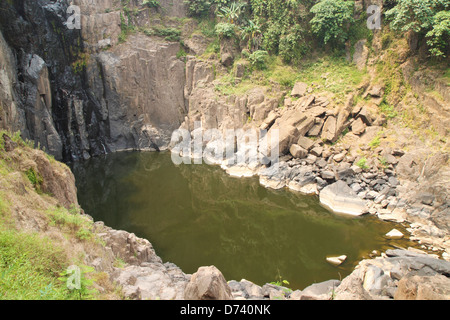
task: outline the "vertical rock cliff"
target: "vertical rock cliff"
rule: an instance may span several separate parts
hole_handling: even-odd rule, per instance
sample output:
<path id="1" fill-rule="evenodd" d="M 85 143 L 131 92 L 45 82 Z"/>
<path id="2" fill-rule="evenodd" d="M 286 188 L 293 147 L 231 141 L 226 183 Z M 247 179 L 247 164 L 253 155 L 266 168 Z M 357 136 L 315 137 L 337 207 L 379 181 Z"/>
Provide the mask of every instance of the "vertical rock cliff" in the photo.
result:
<path id="1" fill-rule="evenodd" d="M 69 10 L 70 1 L 28 0 L 0 3 L 0 79 L 1 127 L 15 131 L 20 130 L 24 138 L 30 139 L 60 160 L 71 160 L 84 159 L 100 154 L 125 149 L 160 149 L 168 145 L 172 131 L 180 126 L 187 111 L 184 95 L 185 74 L 183 62 L 176 57 L 180 47 L 180 43 L 140 34 L 131 35 L 126 41 L 119 42 L 119 36 L 124 30 L 124 20 L 134 18 L 133 25 L 147 27 L 152 23 L 153 14 L 157 17 L 171 16 L 184 18 L 185 12 L 183 1 L 166 0 L 161 2 L 160 8 L 152 9 L 142 5 L 141 1 L 130 1 L 127 5 L 135 14 L 125 17 L 124 3 L 116 0 L 105 0 L 99 1 L 77 0 L 72 3 L 81 9 L 81 29 L 69 29 L 67 23 L 73 12 Z"/>

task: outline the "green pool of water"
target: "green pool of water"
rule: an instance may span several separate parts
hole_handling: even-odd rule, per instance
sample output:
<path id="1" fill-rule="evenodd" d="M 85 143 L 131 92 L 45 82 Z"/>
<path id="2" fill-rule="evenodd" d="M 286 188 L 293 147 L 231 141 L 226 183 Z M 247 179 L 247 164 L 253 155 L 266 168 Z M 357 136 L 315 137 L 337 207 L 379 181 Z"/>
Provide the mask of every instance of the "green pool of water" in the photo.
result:
<path id="1" fill-rule="evenodd" d="M 176 263 L 185 273 L 194 273 L 201 266 L 214 265 L 220 269 L 228 281 L 246 279 L 261 285 L 281 279 L 288 280 L 292 289 L 301 289 L 315 282 L 342 278 L 349 274 L 357 263 L 375 249 L 382 250 L 395 243 L 386 240 L 383 236 L 394 227 L 401 228 L 401 226 L 389 224 L 370 216 L 352 218 L 335 215 L 320 205 L 317 197 L 304 196 L 288 190 L 270 190 L 261 186 L 257 178 L 235 178 L 228 176 L 220 167 L 205 165 L 173 165 L 169 153 L 151 153 L 125 152 L 92 159 L 71 165 L 77 181 L 79 201 L 84 210 L 96 220 L 116 229 L 126 230 L 149 240 L 163 261 Z M 339 267 L 332 266 L 324 259 L 331 255 L 347 255 L 348 259 Z"/>

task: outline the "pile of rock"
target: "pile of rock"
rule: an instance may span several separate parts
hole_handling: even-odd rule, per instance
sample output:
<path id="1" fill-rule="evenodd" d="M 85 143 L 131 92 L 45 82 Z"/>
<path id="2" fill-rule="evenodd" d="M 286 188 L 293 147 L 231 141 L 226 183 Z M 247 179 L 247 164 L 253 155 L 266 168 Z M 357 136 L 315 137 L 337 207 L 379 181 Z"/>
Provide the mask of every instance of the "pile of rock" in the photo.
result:
<path id="1" fill-rule="evenodd" d="M 115 229 L 105 226 L 103 222 L 95 222 L 93 230 L 97 235 L 105 244 L 105 253 L 110 258 L 98 257 L 89 263 L 97 269 L 106 271 L 111 275 L 111 279 L 122 288 L 122 292 L 125 298 L 137 300 L 163 300 L 184 299 L 184 293 L 186 286 L 190 280 L 190 275 L 185 274 L 182 270 L 172 263 L 163 263 L 161 259 L 155 252 L 151 244 L 148 240 L 136 237 L 133 233 Z M 114 265 L 105 266 L 104 262 L 113 260 L 121 262 Z"/>
<path id="2" fill-rule="evenodd" d="M 360 263 L 352 274 L 345 278 L 335 291 L 335 299 L 340 300 L 369 300 L 373 299 L 420 300 L 448 300 L 450 296 L 450 262 L 442 260 L 427 254 L 410 250 L 394 249 L 396 250 L 388 250 L 380 257 L 368 260 L 364 260 Z"/>
<path id="3" fill-rule="evenodd" d="M 268 188 L 278 189 L 286 187 L 307 194 L 320 194 L 322 202 L 335 211 L 352 214 L 377 213 L 386 215 L 396 209 L 406 207 L 406 202 L 401 199 L 397 198 L 398 193 L 396 189 L 399 183 L 394 171 L 389 169 L 383 170 L 363 168 L 357 165 L 356 158 L 343 148 L 329 147 L 318 141 L 314 141 L 302 136 L 298 141 L 306 155 L 301 158 L 296 157 L 299 152 L 295 144 L 290 147 L 292 154 L 282 157 L 280 162 L 269 168 L 264 168 L 258 171 L 261 183 Z M 339 203 L 344 206 L 339 208 Z M 345 212 L 347 208 L 351 212 Z M 352 211 L 351 206 L 355 206 Z"/>
<path id="4" fill-rule="evenodd" d="M 301 290 L 292 290 L 284 286 L 273 284 L 257 285 L 245 279 L 238 281 L 232 280 L 227 283 L 222 274 L 214 266 L 199 268 L 198 272 L 192 276 L 192 280 L 187 286 L 185 294 L 186 299 L 201 300 L 227 300 L 231 299 L 238 300 L 393 300 L 448 300 L 450 296 L 450 262 L 441 260 L 436 257 L 412 250 L 395 249 L 386 251 L 381 257 L 361 261 L 352 274 L 342 280 L 330 280 L 313 284 Z"/>
<path id="5" fill-rule="evenodd" d="M 328 98 L 323 96 L 318 97 L 308 92 L 312 92 L 306 83 L 299 82 L 295 84 L 290 97 L 285 98 L 284 107 L 271 115 L 270 122 L 273 126 L 269 125 L 265 120 L 261 128 L 266 129 L 270 126 L 281 131 L 280 137 L 281 143 L 280 148 L 282 153 L 286 154 L 290 151 L 289 146 L 295 144 L 294 150 L 302 157 L 307 149 L 303 146 L 297 143 L 298 139 L 305 136 L 309 137 L 320 138 L 324 141 L 335 143 L 345 129 L 350 128 L 354 134 L 359 135 L 364 134 L 366 127 L 383 125 L 387 119 L 382 115 L 376 115 L 376 108 L 371 108 L 371 104 L 366 106 L 361 104 L 354 105 L 354 94 L 349 95 L 346 102 L 343 106 L 333 106 Z M 364 94 L 373 97 L 379 97 L 381 88 L 373 88 Z"/>

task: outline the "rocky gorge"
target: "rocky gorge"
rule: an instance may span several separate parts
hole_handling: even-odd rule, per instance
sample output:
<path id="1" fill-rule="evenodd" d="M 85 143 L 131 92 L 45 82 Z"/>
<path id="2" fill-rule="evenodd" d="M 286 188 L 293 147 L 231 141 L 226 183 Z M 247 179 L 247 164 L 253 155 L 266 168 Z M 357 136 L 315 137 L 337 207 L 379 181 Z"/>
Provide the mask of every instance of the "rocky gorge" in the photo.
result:
<path id="1" fill-rule="evenodd" d="M 1 3 L 0 63 L 0 93 L 2 128 L 19 132 L 59 160 L 72 161 L 123 150 L 166 150 L 179 153 L 171 141 L 172 131 L 181 128 L 194 133 L 196 120 L 202 122 L 201 130 L 218 129 L 223 135 L 227 129 L 268 130 L 279 130 L 280 160 L 269 167 L 250 162 L 243 166 L 228 165 L 221 155 L 215 160 L 231 175 L 243 177 L 257 175 L 262 185 L 274 189 L 288 188 L 301 193 L 318 196 L 322 204 L 341 214 L 359 215 L 370 214 L 406 227 L 410 235 L 393 233 L 394 237 L 410 236 L 424 251 L 393 249 L 362 261 L 351 275 L 341 280 L 332 280 L 295 291 L 273 284 L 259 286 L 246 280 L 227 282 L 215 267 L 200 268 L 195 275 L 188 275 L 171 263 L 162 263 L 149 242 L 125 231 L 114 230 L 99 222 L 93 223 L 92 231 L 105 245 L 85 256 L 85 263 L 107 273 L 112 281 L 120 285 L 124 296 L 133 299 L 363 299 L 450 299 L 450 222 L 448 142 L 432 146 L 417 136 L 416 128 L 402 127 L 379 110 L 385 96 L 386 86 L 377 81 L 375 63 L 364 42 L 359 42 L 350 60 L 360 68 L 367 68 L 369 76 L 339 100 L 318 85 L 298 81 L 288 90 L 274 81 L 267 86 L 255 85 L 244 93 L 223 94 L 217 89 L 231 64 L 235 85 L 243 81 L 249 66 L 237 60 L 239 50 L 232 44 L 221 42 L 219 59 L 215 54 L 205 56 L 209 39 L 196 31 L 197 22 L 188 18 L 184 1 L 160 1 L 161 9 L 144 8 L 142 1 L 129 1 L 126 13 L 120 0 L 74 1 L 81 9 L 81 30 L 66 29 L 68 1 L 40 1 Z M 433 125 L 440 136 L 448 137 L 448 84 L 434 80 L 439 96 L 429 94 L 423 87 L 424 79 L 434 78 L 425 71 L 415 72 L 416 57 L 410 45 L 398 58 L 405 79 L 420 95 L 409 94 L 399 105 L 424 104 L 428 111 L 421 114 L 425 123 Z M 73 182 L 57 180 L 54 185 L 67 185 L 70 196 L 51 191 L 64 207 L 77 203 Z M 175 34 L 183 39 L 183 43 L 160 35 L 161 25 L 178 30 Z M 139 32 L 129 34 L 123 40 L 123 17 L 128 12 L 129 21 Z M 33 219 L 37 222 L 30 229 L 46 230 L 45 224 L 16 208 L 21 221 Z M 36 171 L 44 172 L 43 156 L 35 154 Z M 127 264 L 120 269 L 113 265 L 118 257 Z M 214 146 L 213 140 L 204 144 L 205 151 Z M 20 167 L 24 171 L 35 165 L 29 162 Z M 52 175 L 42 175 L 47 183 L 53 182 Z M 382 52 L 382 45 L 375 45 L 375 51 Z M 322 74 L 324 81 L 332 77 Z M 381 35 L 373 41 L 381 42 Z"/>

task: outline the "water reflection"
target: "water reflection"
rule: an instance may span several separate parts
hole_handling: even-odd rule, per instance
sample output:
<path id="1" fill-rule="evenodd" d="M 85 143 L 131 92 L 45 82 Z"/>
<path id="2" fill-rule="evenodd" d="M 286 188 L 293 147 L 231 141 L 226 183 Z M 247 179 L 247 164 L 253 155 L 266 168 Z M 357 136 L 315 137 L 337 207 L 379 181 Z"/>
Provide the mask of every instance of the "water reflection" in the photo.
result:
<path id="1" fill-rule="evenodd" d="M 187 273 L 194 273 L 200 265 L 216 265 L 228 280 L 245 278 L 259 284 L 275 281 L 279 275 L 290 282 L 292 288 L 303 288 L 312 283 L 347 276 L 360 258 L 375 249 L 381 249 L 386 243 L 383 235 L 393 227 L 372 217 L 350 218 L 336 216 L 320 206 L 317 198 L 304 196 L 285 190 L 273 191 L 260 186 L 257 178 L 238 179 L 226 175 L 219 167 L 204 165 L 173 165 L 168 153 L 130 153 L 113 154 L 72 165 L 76 177 L 80 203 L 88 214 L 114 228 L 127 230 L 150 240 L 163 260 L 175 263 Z M 329 265 L 325 260 L 326 255 L 348 255 L 348 260 L 338 268 Z"/>

